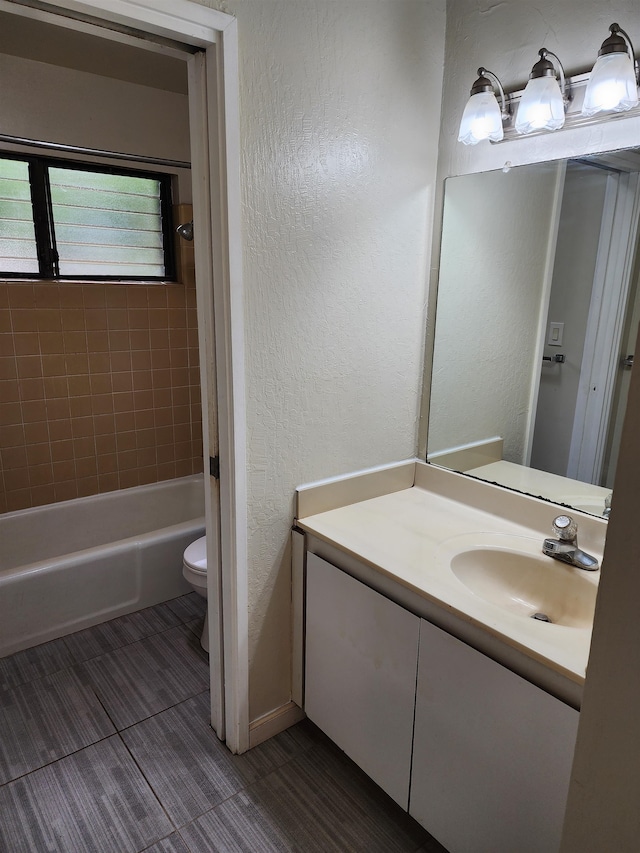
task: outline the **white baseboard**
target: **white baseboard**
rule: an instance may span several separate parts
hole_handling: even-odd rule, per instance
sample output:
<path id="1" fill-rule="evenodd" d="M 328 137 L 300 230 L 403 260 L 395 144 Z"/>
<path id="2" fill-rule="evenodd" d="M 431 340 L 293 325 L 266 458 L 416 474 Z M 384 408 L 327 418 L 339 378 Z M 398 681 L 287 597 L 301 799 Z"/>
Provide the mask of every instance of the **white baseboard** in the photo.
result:
<path id="1" fill-rule="evenodd" d="M 297 723 L 305 717 L 304 712 L 295 702 L 291 701 L 251 722 L 249 729 L 249 745 L 250 749 L 267 740 Z"/>

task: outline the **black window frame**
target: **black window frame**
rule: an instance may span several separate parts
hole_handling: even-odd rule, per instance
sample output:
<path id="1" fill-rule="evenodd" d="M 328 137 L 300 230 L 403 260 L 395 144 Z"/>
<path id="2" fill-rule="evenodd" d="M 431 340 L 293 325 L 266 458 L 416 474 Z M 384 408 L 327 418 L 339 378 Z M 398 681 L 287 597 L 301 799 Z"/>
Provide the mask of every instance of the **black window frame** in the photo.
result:
<path id="1" fill-rule="evenodd" d="M 99 282 L 177 282 L 177 269 L 172 204 L 172 178 L 170 174 L 89 163 L 77 160 L 70 160 L 10 152 L 0 150 L 0 158 L 17 160 L 28 164 L 31 199 L 39 272 L 13 272 L 0 270 L 0 279 L 5 281 L 16 280 L 35 280 Z M 60 275 L 55 238 L 55 227 L 48 171 L 49 167 L 81 171 L 89 171 L 104 174 L 150 179 L 160 182 L 160 212 L 165 274 L 161 276 L 132 276 Z"/>

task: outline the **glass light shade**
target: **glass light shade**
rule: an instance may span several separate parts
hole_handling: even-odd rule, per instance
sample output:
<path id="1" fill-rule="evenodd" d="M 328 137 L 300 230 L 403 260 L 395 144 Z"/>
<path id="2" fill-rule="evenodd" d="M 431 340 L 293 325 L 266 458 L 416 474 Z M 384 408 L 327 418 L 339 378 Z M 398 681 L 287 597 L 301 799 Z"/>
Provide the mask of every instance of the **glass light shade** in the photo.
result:
<path id="1" fill-rule="evenodd" d="M 495 142 L 502 140 L 504 136 L 501 111 L 494 93 L 490 91 L 475 94 L 470 97 L 465 107 L 462 118 L 458 137 L 458 141 L 468 145 L 474 145 L 487 138 Z"/>
<path id="2" fill-rule="evenodd" d="M 516 131 L 521 134 L 526 134 L 540 129 L 553 130 L 561 128 L 565 121 L 565 114 L 562 94 L 556 76 L 544 76 L 528 80 L 527 84 L 518 107 L 515 125 Z"/>
<path id="3" fill-rule="evenodd" d="M 629 110 L 638 104 L 638 92 L 633 62 L 627 53 L 618 52 L 603 55 L 598 58 L 595 64 L 586 88 L 582 112 L 583 116 L 591 116 L 602 111 L 611 111 L 620 112 Z"/>

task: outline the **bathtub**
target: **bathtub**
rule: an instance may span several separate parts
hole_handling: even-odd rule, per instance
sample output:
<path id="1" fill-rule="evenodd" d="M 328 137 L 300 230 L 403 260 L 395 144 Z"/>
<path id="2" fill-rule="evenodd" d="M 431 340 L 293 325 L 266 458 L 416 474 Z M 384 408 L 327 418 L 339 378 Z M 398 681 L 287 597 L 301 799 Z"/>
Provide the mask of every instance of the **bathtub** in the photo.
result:
<path id="1" fill-rule="evenodd" d="M 189 592 L 190 588 L 182 576 L 182 555 L 186 545 L 205 533 L 203 474 L 7 513 L 0 516 L 0 657 Z"/>

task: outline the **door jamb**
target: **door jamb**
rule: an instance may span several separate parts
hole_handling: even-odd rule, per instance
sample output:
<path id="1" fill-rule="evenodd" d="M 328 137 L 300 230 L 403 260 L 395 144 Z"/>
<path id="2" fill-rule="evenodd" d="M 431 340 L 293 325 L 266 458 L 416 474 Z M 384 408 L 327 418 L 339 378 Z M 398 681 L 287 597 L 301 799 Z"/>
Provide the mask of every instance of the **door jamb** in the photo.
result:
<path id="1" fill-rule="evenodd" d="M 640 173 L 620 173 L 609 177 L 601 232 L 578 391 L 568 465 L 567 476 L 584 482 L 599 483 L 603 463 L 618 356 L 637 238 L 640 213 Z"/>

